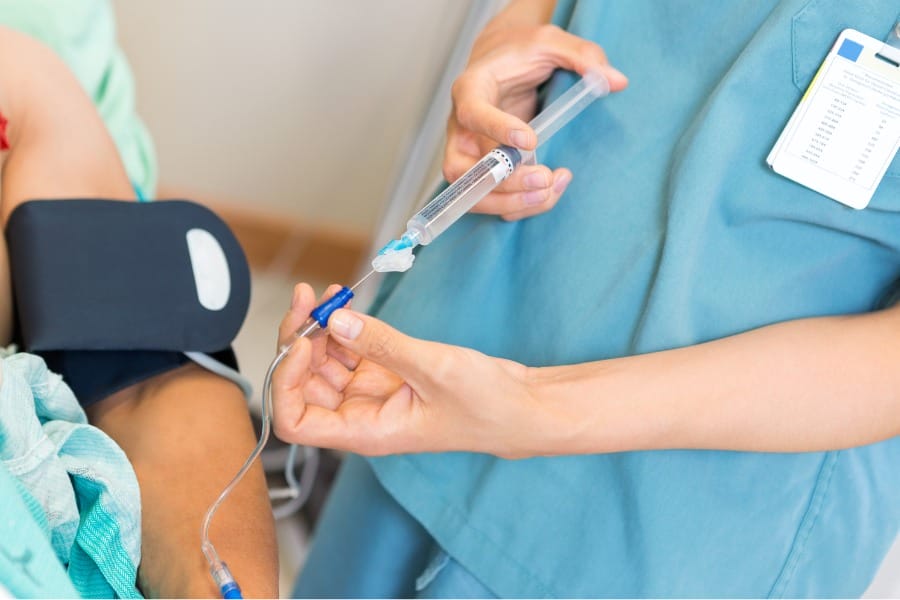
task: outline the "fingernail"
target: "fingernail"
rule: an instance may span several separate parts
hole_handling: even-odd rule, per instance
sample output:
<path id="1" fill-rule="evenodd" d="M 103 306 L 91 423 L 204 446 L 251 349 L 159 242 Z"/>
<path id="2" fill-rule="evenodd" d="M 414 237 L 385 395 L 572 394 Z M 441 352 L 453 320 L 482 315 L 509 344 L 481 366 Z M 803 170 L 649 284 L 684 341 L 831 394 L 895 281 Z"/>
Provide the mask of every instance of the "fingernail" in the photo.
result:
<path id="1" fill-rule="evenodd" d="M 295 309 L 299 306 L 301 293 L 299 286 L 296 286 L 293 292 L 291 302 L 291 309 Z"/>
<path id="2" fill-rule="evenodd" d="M 338 311 L 332 315 L 328 323 L 328 327 L 336 334 L 347 339 L 356 339 L 360 333 L 363 327 L 363 321 L 347 311 Z"/>
<path id="3" fill-rule="evenodd" d="M 546 199 L 546 193 L 542 190 L 538 191 L 531 191 L 523 193 L 523 203 L 526 205 L 531 206 L 543 203 Z"/>
<path id="4" fill-rule="evenodd" d="M 627 80 L 627 76 L 626 76 L 620 71 L 614 67 L 608 64 L 607 68 L 610 72 L 611 75 L 617 75 L 621 78 Z"/>
<path id="5" fill-rule="evenodd" d="M 572 177 L 568 174 L 562 174 L 553 185 L 553 190 L 558 194 L 562 193 L 566 189 Z"/>
<path id="6" fill-rule="evenodd" d="M 542 189 L 548 187 L 549 183 L 546 173 L 540 172 L 534 172 L 525 176 L 524 181 L 526 186 L 532 189 Z"/>
<path id="7" fill-rule="evenodd" d="M 527 144 L 528 140 L 528 136 L 526 132 L 521 130 L 514 130 L 510 132 L 509 137 L 512 145 L 518 148 L 523 148 Z"/>

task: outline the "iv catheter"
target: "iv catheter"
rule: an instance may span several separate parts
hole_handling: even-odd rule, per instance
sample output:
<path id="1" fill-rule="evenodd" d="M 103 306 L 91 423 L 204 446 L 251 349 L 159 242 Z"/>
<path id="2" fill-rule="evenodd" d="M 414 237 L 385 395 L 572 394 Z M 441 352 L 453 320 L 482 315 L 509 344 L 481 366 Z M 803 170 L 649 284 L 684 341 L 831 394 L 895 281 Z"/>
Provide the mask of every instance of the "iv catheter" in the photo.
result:
<path id="1" fill-rule="evenodd" d="M 406 230 L 400 238 L 391 241 L 381 249 L 373 262 L 373 268 L 353 286 L 341 288 L 336 294 L 315 308 L 308 318 L 294 334 L 294 339 L 313 336 L 318 331 L 326 329 L 329 318 L 334 311 L 347 305 L 353 295 L 353 291 L 377 271 L 406 270 L 412 263 L 412 249 L 419 245 L 428 245 L 511 174 L 517 166 L 533 160 L 535 151 L 524 151 L 504 145 L 494 149 L 477 162 L 470 169 L 427 204 L 408 221 Z M 201 527 L 202 549 L 210 566 L 210 571 L 224 598 L 242 598 L 239 587 L 227 566 L 220 558 L 209 538 L 210 522 L 216 510 L 239 482 L 261 452 L 269 438 L 272 407 L 272 377 L 275 370 L 288 353 L 294 340 L 281 347 L 268 369 L 264 381 L 262 397 L 262 422 L 259 442 L 240 470 L 207 511 Z M 537 149 L 596 99 L 609 93 L 608 81 L 599 72 L 589 72 L 548 106 L 528 124 L 537 134 Z M 406 255 L 408 260 L 394 261 L 402 255 Z"/>

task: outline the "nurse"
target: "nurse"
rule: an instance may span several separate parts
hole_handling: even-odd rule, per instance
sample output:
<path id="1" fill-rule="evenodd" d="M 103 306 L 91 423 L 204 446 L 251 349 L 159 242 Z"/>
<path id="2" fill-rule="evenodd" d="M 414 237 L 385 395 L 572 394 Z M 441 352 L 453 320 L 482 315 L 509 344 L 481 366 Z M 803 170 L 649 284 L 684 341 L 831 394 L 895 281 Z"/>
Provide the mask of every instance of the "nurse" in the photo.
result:
<path id="1" fill-rule="evenodd" d="M 769 170 L 766 157 L 840 31 L 848 26 L 881 40 L 899 16 L 895 1 L 768 0 L 761 2 L 549 2 L 514 1 L 486 27 L 455 87 L 444 172 L 452 180 L 494 143 L 533 147 L 534 136 L 524 123 L 535 111 L 535 90 L 545 82 L 548 98 L 567 88 L 577 74 L 606 62 L 598 43 L 625 77 L 605 66 L 615 94 L 593 105 L 554 138 L 539 158 L 546 166 L 525 170 L 469 215 L 420 252 L 413 270 L 386 283 L 371 316 L 341 309 L 330 320 L 331 339 L 296 342 L 276 378 L 276 432 L 285 440 L 355 451 L 344 463 L 295 594 L 321 597 L 858 596 L 866 589 L 900 525 L 900 412 L 900 309 L 890 301 L 900 274 L 900 160 L 895 158 L 866 210 L 855 211 Z M 316 302 L 310 287 L 299 284 L 279 335 L 286 342 Z"/>

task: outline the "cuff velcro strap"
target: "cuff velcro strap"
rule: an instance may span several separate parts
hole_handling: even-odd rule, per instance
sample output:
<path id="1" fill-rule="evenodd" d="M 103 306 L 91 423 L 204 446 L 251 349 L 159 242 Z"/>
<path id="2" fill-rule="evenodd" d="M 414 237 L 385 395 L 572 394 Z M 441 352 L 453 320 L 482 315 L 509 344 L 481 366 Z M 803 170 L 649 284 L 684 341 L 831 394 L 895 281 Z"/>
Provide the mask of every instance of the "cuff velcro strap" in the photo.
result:
<path id="1" fill-rule="evenodd" d="M 161 351 L 87 351 L 66 350 L 37 352 L 46 362 L 49 369 L 62 375 L 83 406 L 88 406 L 127 387 L 192 362 L 184 353 Z M 236 371 L 237 363 L 233 352 L 230 348 L 219 352 L 209 354 L 212 358 Z"/>

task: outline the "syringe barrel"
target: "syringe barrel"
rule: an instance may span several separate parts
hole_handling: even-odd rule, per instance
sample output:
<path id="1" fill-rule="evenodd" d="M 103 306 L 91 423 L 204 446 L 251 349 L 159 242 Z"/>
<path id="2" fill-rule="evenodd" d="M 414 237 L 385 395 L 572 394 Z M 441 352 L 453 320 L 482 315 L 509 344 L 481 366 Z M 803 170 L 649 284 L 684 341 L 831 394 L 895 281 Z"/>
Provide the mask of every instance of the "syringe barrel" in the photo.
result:
<path id="1" fill-rule="evenodd" d="M 501 182 L 508 177 L 530 152 L 521 151 L 509 146 L 501 146 L 494 149 L 436 197 L 408 221 L 406 236 L 415 245 L 427 245 L 487 195 Z M 593 71 L 588 73 L 549 105 L 529 123 L 537 135 L 537 146 L 546 141 L 594 100 L 609 93 L 609 84 L 600 72 Z"/>
<path id="2" fill-rule="evenodd" d="M 494 189 L 501 182 L 509 176 L 522 159 L 522 155 L 517 149 L 507 146 L 499 146 L 486 155 L 465 173 L 450 185 L 410 219 L 407 225 L 407 233 L 414 236 L 418 244 L 427 245 Z"/>
<path id="3" fill-rule="evenodd" d="M 537 136 L 537 146 L 543 144 L 594 100 L 609 94 L 609 84 L 605 77 L 597 71 L 589 71 L 581 79 L 557 98 L 529 122 L 529 126 L 534 130 Z"/>

